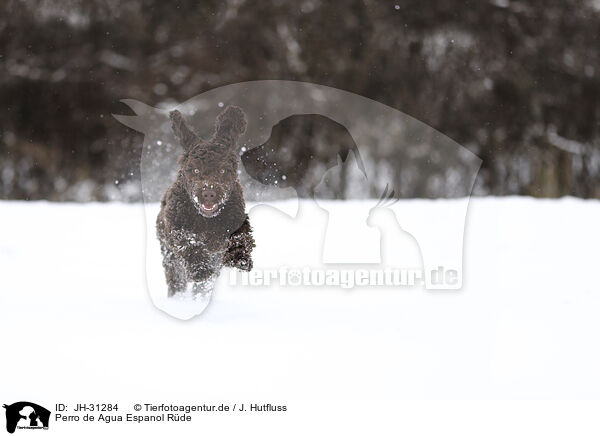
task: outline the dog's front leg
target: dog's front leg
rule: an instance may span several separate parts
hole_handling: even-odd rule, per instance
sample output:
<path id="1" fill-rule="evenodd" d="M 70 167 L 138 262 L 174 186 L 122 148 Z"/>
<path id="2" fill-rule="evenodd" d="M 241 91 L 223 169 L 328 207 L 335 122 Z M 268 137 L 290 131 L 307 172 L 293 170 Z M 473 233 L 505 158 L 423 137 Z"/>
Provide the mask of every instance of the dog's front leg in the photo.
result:
<path id="1" fill-rule="evenodd" d="M 250 225 L 248 216 L 247 215 L 241 227 L 231 234 L 227 250 L 224 255 L 223 262 L 225 266 L 237 268 L 244 271 L 250 271 L 253 266 L 253 262 L 251 256 L 252 251 L 255 246 L 255 242 L 252 234 L 252 230 Z"/>
<path id="2" fill-rule="evenodd" d="M 209 253 L 204 249 L 200 247 L 186 247 L 180 254 L 182 260 L 186 271 L 186 278 L 188 282 L 203 282 L 208 280 L 214 276 L 218 270 L 214 260 L 214 256 Z"/>

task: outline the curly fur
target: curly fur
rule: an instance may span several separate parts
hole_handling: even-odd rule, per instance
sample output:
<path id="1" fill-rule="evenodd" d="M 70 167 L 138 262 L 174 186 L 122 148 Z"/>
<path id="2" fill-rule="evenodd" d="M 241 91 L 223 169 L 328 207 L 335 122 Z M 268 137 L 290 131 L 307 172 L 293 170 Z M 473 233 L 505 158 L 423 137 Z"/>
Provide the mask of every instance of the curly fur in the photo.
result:
<path id="1" fill-rule="evenodd" d="M 184 151 L 179 160 L 179 169 L 177 178 L 164 195 L 161 202 L 161 209 L 157 219 L 157 232 L 163 256 L 163 262 L 170 296 L 186 290 L 189 284 L 193 284 L 194 293 L 207 290 L 207 284 L 216 277 L 223 266 L 234 267 L 247 271 L 252 269 L 251 251 L 255 245 L 245 208 L 242 188 L 238 176 L 238 160 L 237 139 L 246 129 L 246 119 L 242 109 L 230 105 L 217 117 L 214 135 L 207 141 L 202 140 L 189 126 L 179 111 L 170 112 L 172 128 Z M 207 202 L 217 213 L 209 216 L 204 202 L 208 195 L 212 196 Z"/>

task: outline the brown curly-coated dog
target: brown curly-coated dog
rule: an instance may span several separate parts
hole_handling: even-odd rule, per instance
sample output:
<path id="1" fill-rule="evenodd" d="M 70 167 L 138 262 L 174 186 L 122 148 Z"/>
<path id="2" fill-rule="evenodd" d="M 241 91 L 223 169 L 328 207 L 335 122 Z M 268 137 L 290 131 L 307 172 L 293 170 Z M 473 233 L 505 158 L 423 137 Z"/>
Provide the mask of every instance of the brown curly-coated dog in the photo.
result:
<path id="1" fill-rule="evenodd" d="M 217 117 L 214 135 L 207 141 L 201 139 L 189 126 L 179 111 L 171 111 L 172 128 L 184 151 L 180 158 L 177 178 L 164 195 L 161 202 L 161 209 L 157 219 L 157 232 L 163 256 L 163 262 L 170 296 L 186 290 L 189 284 L 195 294 L 209 291 L 212 283 L 223 266 L 235 267 L 248 272 L 252 267 L 251 251 L 255 245 L 245 208 L 242 188 L 238 176 L 238 155 L 237 139 L 246 130 L 246 116 L 239 107 L 229 106 Z"/>

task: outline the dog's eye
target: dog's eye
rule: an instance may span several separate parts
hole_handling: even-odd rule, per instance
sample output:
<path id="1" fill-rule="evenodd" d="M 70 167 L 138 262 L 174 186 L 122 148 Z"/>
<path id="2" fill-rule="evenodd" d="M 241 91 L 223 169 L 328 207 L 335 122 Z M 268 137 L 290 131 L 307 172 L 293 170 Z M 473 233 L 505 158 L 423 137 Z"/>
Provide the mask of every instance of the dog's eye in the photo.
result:
<path id="1" fill-rule="evenodd" d="M 194 169 L 194 173 L 197 174 L 199 173 L 199 169 Z"/>

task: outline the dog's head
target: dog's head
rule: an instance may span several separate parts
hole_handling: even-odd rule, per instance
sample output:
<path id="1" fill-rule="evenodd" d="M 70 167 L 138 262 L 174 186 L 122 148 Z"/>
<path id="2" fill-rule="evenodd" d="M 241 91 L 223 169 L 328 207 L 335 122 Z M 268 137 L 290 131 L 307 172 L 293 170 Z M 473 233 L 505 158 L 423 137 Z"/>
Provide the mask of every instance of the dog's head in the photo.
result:
<path id="1" fill-rule="evenodd" d="M 210 218 L 217 216 L 223 209 L 228 200 L 232 190 L 238 182 L 238 160 L 237 139 L 246 129 L 246 118 L 243 111 L 239 107 L 229 106 L 217 117 L 215 133 L 210 140 L 204 141 L 191 129 L 179 111 L 170 112 L 173 130 L 184 150 L 179 162 L 179 177 L 191 201 L 196 209 L 203 217 Z"/>

